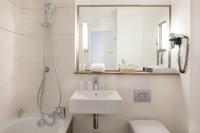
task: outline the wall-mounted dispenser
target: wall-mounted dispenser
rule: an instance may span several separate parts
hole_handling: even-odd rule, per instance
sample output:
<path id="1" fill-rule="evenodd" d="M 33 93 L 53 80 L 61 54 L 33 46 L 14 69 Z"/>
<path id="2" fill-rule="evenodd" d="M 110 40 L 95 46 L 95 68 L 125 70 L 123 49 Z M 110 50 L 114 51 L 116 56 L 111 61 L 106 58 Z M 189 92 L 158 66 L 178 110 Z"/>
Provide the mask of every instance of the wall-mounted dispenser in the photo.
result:
<path id="1" fill-rule="evenodd" d="M 189 41 L 189 37 L 184 35 L 171 33 L 170 35 L 170 39 L 169 39 L 171 43 L 171 49 L 175 48 L 176 44 L 179 48 L 178 55 L 178 64 L 180 73 L 184 73 L 186 72 L 189 59 L 189 48 L 190 46 Z M 185 60 L 184 64 L 183 62 L 184 66 L 182 66 L 182 58 L 181 53 L 182 49 L 181 49 L 182 47 L 180 46 L 184 45 L 185 43 Z"/>

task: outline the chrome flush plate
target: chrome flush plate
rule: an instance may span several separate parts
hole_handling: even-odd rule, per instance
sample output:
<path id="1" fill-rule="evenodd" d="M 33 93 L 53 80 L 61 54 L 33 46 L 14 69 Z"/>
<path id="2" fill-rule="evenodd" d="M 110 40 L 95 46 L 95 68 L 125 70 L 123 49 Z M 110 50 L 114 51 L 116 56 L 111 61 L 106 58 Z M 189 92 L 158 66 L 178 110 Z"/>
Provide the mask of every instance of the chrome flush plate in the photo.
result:
<path id="1" fill-rule="evenodd" d="M 134 102 L 151 102 L 151 90 L 149 89 L 134 89 Z"/>

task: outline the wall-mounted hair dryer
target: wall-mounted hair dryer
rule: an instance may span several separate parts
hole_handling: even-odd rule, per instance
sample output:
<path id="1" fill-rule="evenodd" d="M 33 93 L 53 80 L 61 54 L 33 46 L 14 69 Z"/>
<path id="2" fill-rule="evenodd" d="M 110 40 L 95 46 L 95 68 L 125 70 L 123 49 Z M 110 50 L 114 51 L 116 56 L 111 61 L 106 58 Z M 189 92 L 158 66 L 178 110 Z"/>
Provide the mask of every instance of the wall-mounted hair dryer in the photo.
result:
<path id="1" fill-rule="evenodd" d="M 181 46 L 183 42 L 183 41 L 185 38 L 187 42 L 189 42 L 189 38 L 188 37 L 184 35 L 171 33 L 170 35 L 171 49 L 175 47 L 175 45 Z"/>
<path id="2" fill-rule="evenodd" d="M 178 62 L 179 70 L 181 73 L 185 73 L 186 71 L 189 60 L 189 37 L 184 35 L 171 33 L 169 39 L 170 37 L 169 41 L 172 43 L 170 43 L 171 45 L 171 49 L 175 48 L 176 44 L 179 48 L 178 55 Z M 185 54 L 185 62 L 183 63 L 184 65 L 183 67 L 182 64 L 181 51 L 181 47 L 184 43 L 186 45 Z"/>

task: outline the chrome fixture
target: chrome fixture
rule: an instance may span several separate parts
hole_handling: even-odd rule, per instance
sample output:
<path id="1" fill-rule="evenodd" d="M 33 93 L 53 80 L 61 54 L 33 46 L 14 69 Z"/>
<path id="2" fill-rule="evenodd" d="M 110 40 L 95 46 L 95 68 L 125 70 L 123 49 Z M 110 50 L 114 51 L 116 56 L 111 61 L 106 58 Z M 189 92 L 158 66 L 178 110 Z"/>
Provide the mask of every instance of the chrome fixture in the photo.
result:
<path id="1" fill-rule="evenodd" d="M 58 111 L 53 114 L 52 114 L 48 117 L 52 118 L 63 119 L 65 119 L 66 115 L 66 108 L 62 106 L 63 107 L 60 107 Z"/>
<path id="2" fill-rule="evenodd" d="M 46 125 L 49 126 L 53 126 L 55 123 L 57 118 L 58 119 L 64 119 L 65 117 L 65 108 L 61 106 L 62 95 L 61 90 L 61 85 L 59 79 L 59 75 L 57 69 L 55 57 L 54 52 L 54 45 L 52 41 L 52 20 L 51 22 L 52 17 L 52 13 L 55 12 L 55 8 L 51 0 L 44 0 L 44 22 L 42 25 L 44 28 L 44 46 L 43 65 L 42 79 L 40 85 L 37 96 L 37 103 L 39 110 L 41 114 L 42 119 L 39 120 L 37 124 L 38 124 L 38 126 L 42 127 Z M 57 107 L 53 110 L 48 112 L 44 110 L 44 108 L 43 104 L 44 100 L 45 92 L 48 92 L 47 83 L 48 83 L 47 79 L 48 73 L 51 71 L 55 73 L 54 75 L 56 80 L 55 83 L 56 83 L 59 95 L 58 104 L 54 106 Z M 49 51 L 48 49 L 49 47 Z"/>
<path id="3" fill-rule="evenodd" d="M 66 117 L 66 108 L 62 106 L 63 107 L 59 107 L 58 111 L 48 115 L 48 119 L 54 119 L 52 120 L 61 119 L 65 119 Z M 44 127 L 46 125 L 50 126 L 49 125 L 49 124 L 45 118 L 43 118 L 37 121 L 37 125 L 40 127 Z M 52 126 L 54 124 L 53 122 Z"/>
<path id="4" fill-rule="evenodd" d="M 98 129 L 99 127 L 99 114 L 94 114 L 93 117 L 93 127 L 94 129 Z"/>
<path id="5" fill-rule="evenodd" d="M 44 5 L 45 19 L 45 24 L 46 26 L 50 26 L 52 22 L 51 20 L 52 16 L 51 18 L 53 12 L 55 11 L 55 7 L 52 3 L 51 0 L 46 0 L 44 1 Z"/>
<path id="6" fill-rule="evenodd" d="M 98 84 L 99 80 L 98 82 L 98 77 L 94 77 L 93 80 L 93 90 L 96 91 L 98 90 Z"/>
<path id="7" fill-rule="evenodd" d="M 44 0 L 44 14 L 45 12 L 44 21 L 46 22 L 42 23 L 43 28 L 44 27 L 50 27 L 52 22 L 51 17 L 52 19 L 52 15 L 55 10 L 55 6 L 52 4 L 51 0 Z"/>
<path id="8" fill-rule="evenodd" d="M 176 34 L 172 33 L 170 34 L 170 38 L 169 40 L 171 45 L 171 49 L 175 48 L 176 44 L 177 45 L 179 49 L 178 52 L 178 64 L 180 73 L 186 73 L 189 61 L 189 52 L 190 48 L 189 37 L 185 35 L 180 34 Z M 183 53 L 185 54 L 184 61 L 183 63 L 182 59 Z M 181 46 L 185 45 L 184 46 L 184 47 Z"/>
<path id="9" fill-rule="evenodd" d="M 93 117 L 93 127 L 94 129 L 98 129 L 99 127 L 99 114 L 94 114 Z M 100 88 L 98 88 L 99 80 L 98 82 L 98 77 L 94 77 L 93 80 L 93 90 L 96 91 Z M 95 96 L 99 95 L 97 94 L 99 93 L 95 93 Z"/>
<path id="10" fill-rule="evenodd" d="M 157 52 L 157 65 L 160 66 L 158 65 L 163 65 L 164 61 L 164 55 L 167 51 L 167 49 L 158 49 Z"/>

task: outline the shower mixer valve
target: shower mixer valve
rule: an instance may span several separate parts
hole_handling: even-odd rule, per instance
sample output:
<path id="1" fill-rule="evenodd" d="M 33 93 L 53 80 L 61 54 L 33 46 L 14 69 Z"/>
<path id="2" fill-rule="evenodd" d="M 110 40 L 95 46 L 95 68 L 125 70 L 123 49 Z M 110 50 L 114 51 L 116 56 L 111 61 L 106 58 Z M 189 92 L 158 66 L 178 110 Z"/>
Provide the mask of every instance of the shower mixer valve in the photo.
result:
<path id="1" fill-rule="evenodd" d="M 50 115 L 48 116 L 51 118 L 65 119 L 66 115 L 66 108 L 62 106 L 60 107 L 59 107 L 58 111 L 57 111 Z"/>
<path id="2" fill-rule="evenodd" d="M 49 72 L 49 70 L 50 70 L 48 66 L 47 65 L 44 69 L 44 72 Z"/>

